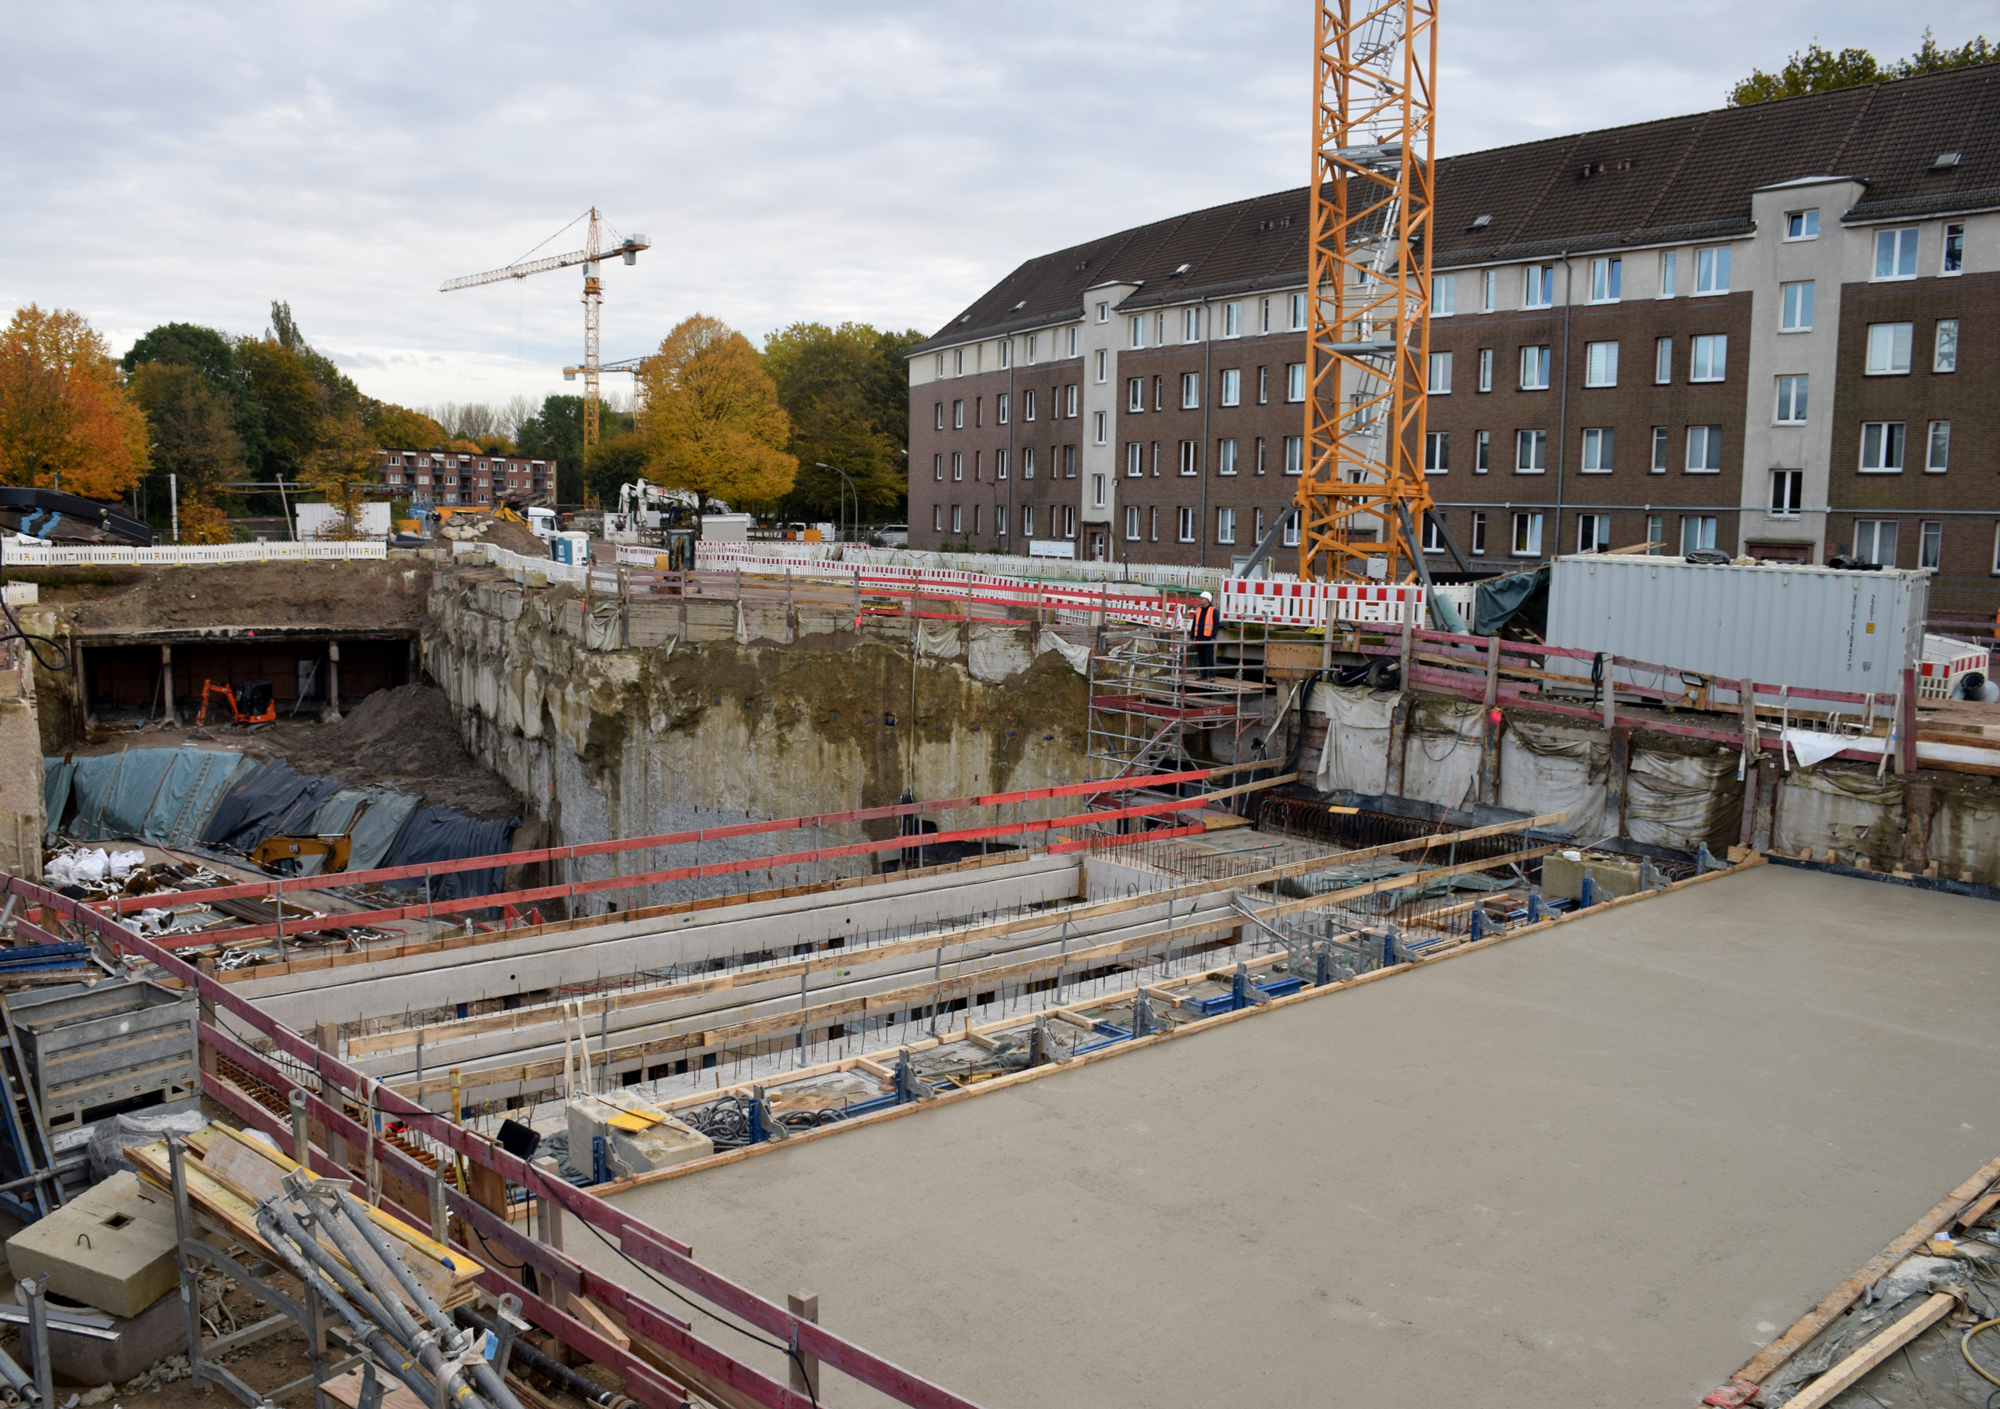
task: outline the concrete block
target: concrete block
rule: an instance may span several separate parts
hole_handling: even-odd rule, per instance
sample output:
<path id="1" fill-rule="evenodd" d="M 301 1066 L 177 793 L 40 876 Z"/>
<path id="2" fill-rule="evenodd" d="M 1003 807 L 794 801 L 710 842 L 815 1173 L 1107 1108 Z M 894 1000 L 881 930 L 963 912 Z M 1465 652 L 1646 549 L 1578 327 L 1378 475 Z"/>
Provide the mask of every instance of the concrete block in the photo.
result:
<path id="1" fill-rule="evenodd" d="M 1629 859 L 1586 855 L 1573 862 L 1564 853 L 1556 852 L 1544 857 L 1541 887 L 1543 896 L 1548 899 L 1580 900 L 1583 877 L 1590 876 L 1596 897 L 1600 900 L 1635 894 L 1639 889 L 1640 862 Z"/>
<path id="2" fill-rule="evenodd" d="M 592 1139 L 602 1135 L 608 1142 L 607 1162 L 614 1164 L 613 1173 L 642 1173 L 686 1163 L 715 1153 L 712 1139 L 644 1101 L 619 1090 L 602 1095 L 581 1095 L 569 1101 L 567 1111 L 571 1166 L 588 1173 L 592 1162 Z"/>
<path id="3" fill-rule="evenodd" d="M 135 1317 L 177 1284 L 174 1221 L 170 1196 L 143 1183 L 130 1171 L 114 1175 L 15 1235 L 6 1245 L 9 1267 L 17 1280 L 47 1274 L 51 1292 L 119 1317 Z"/>
<path id="4" fill-rule="evenodd" d="M 109 1329 L 117 1335 L 115 1341 L 50 1326 L 50 1362 L 56 1383 L 91 1386 L 126 1382 L 169 1356 L 188 1353 L 185 1314 L 178 1294 L 163 1296 L 131 1317 L 111 1316 Z M 24 1327 L 17 1329 L 23 1349 L 20 1360 L 32 1374 L 34 1369 L 32 1339 Z"/>

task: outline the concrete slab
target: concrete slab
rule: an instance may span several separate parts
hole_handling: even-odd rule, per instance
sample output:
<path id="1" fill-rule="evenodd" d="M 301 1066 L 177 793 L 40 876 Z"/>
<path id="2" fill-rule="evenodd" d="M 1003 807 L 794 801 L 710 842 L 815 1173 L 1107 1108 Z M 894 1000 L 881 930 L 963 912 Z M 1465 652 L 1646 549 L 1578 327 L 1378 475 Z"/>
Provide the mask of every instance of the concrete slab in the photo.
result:
<path id="1" fill-rule="evenodd" d="M 1989 1075 L 2000 1054 L 2000 952 L 1990 903 L 1770 867 L 1722 878 L 1397 977 L 936 1111 L 629 1192 L 619 1202 L 694 1246 L 702 1260 L 779 1300 L 793 1288 L 819 1292 L 824 1323 L 986 1405 L 1216 1406 L 1220 1404 L 1690 1405 L 1996 1152 L 2000 1131 Z M 601 1246 L 574 1249 L 636 1289 L 645 1283 Z M 845 1384 L 839 1404 L 877 1402 Z"/>
<path id="2" fill-rule="evenodd" d="M 7 1244 L 8 1265 L 16 1279 L 47 1274 L 51 1291 L 119 1317 L 135 1317 L 176 1285 L 175 1226 L 170 1197 L 123 1170 L 14 1235 Z"/>

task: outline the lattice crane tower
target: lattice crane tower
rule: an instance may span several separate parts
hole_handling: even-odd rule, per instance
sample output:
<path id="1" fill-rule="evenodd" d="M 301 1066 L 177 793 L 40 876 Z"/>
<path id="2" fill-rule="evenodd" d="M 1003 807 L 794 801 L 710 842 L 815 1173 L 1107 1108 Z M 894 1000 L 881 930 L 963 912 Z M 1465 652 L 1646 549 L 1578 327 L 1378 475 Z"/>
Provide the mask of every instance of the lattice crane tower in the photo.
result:
<path id="1" fill-rule="evenodd" d="M 1369 580 L 1370 558 L 1386 559 L 1377 572 L 1391 583 L 1422 569 L 1420 527 L 1431 503 L 1423 472 L 1432 229 L 1436 0 L 1317 0 L 1316 13 L 1305 467 L 1295 498 L 1300 526 L 1300 578 L 1307 580 Z"/>
<path id="2" fill-rule="evenodd" d="M 602 297 L 601 265 L 603 256 L 601 225 L 598 210 L 594 206 L 589 210 L 585 248 L 562 255 L 522 260 L 504 268 L 445 281 L 440 290 L 447 292 L 582 264 L 584 277 L 585 351 L 581 368 L 564 368 L 566 379 L 581 369 L 586 384 L 582 423 L 584 459 L 587 463 L 598 439 L 600 392 L 600 312 Z M 638 252 L 651 247 L 645 235 L 628 235 L 608 252 L 632 266 Z"/>

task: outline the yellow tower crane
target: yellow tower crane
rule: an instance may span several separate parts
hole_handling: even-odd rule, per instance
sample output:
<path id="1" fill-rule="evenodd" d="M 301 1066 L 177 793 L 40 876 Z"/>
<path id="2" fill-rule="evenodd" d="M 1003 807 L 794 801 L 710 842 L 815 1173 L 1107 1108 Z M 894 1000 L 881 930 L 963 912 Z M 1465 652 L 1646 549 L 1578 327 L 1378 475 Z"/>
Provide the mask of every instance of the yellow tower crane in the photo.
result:
<path id="1" fill-rule="evenodd" d="M 651 247 L 645 235 L 629 235 L 608 250 L 603 250 L 599 211 L 593 206 L 587 213 L 588 224 L 585 248 L 565 254 L 522 260 L 507 267 L 444 281 L 440 290 L 446 292 L 513 279 L 518 280 L 542 272 L 580 265 L 584 266 L 585 352 L 580 369 L 564 369 L 568 378 L 581 369 L 585 383 L 585 401 L 583 419 L 583 452 L 586 463 L 597 442 L 600 394 L 600 308 L 602 297 L 601 262 L 605 256 L 621 256 L 628 266 L 635 263 L 637 253 Z"/>
<path id="2" fill-rule="evenodd" d="M 1432 509 L 1423 466 L 1431 272 L 1437 14 L 1435 0 L 1316 0 L 1314 108 L 1308 301 L 1308 394 L 1305 418 L 1306 467 L 1296 493 L 1301 579 L 1322 581 L 1402 581 L 1412 572 L 1428 583 L 1419 528 Z"/>

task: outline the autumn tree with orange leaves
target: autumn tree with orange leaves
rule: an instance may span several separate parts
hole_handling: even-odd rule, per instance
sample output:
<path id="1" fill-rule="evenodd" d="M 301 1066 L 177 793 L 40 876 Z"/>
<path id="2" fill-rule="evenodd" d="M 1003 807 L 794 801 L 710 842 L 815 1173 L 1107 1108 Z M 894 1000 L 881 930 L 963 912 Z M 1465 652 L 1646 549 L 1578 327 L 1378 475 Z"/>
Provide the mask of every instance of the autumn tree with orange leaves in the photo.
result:
<path id="1" fill-rule="evenodd" d="M 148 434 L 145 416 L 130 396 L 103 339 L 77 312 L 58 309 L 45 311 L 32 304 L 17 310 L 0 337 L 0 484 L 54 488 L 100 500 L 116 499 L 141 478 L 147 466 Z"/>

